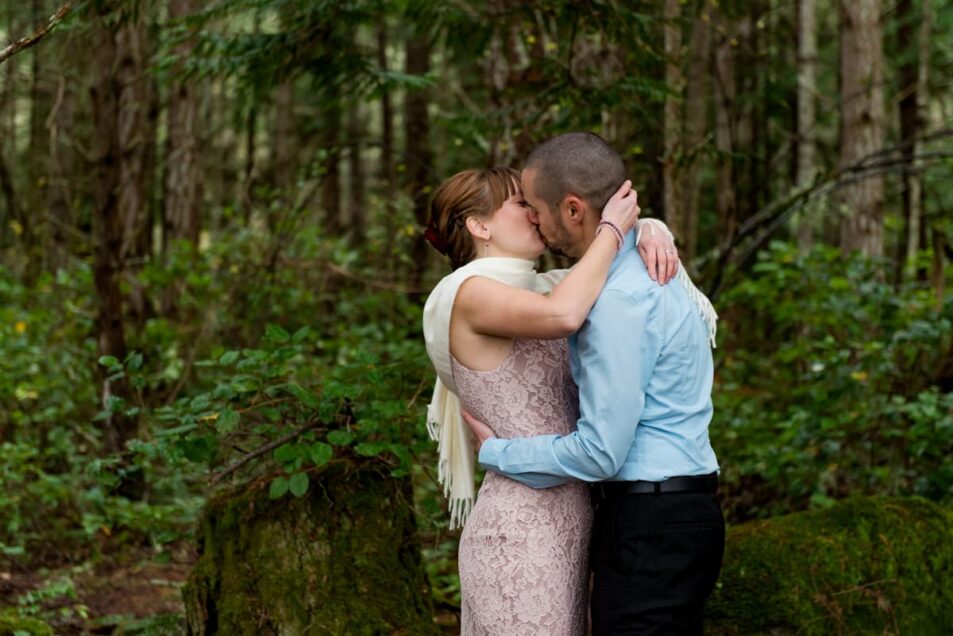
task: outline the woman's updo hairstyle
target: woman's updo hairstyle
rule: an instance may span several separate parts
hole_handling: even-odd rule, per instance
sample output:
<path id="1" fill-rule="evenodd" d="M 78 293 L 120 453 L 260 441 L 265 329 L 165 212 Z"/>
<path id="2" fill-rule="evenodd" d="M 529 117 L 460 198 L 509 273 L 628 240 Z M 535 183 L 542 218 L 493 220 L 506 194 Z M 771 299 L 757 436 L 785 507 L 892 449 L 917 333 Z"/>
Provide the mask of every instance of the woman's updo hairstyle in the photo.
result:
<path id="1" fill-rule="evenodd" d="M 467 170 L 456 174 L 443 182 L 436 192 L 431 204 L 430 219 L 426 233 L 427 238 L 435 248 L 449 258 L 452 268 L 456 269 L 472 260 L 476 255 L 476 247 L 472 236 L 466 226 L 466 219 L 473 215 L 483 220 L 503 206 L 507 199 L 520 191 L 520 171 L 504 167 Z"/>

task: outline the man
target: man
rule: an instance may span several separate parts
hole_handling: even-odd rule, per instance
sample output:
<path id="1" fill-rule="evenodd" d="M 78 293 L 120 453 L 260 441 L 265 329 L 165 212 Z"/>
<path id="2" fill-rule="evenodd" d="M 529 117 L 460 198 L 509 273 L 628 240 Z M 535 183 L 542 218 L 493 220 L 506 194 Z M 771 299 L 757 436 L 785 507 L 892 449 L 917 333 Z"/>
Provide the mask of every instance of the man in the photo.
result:
<path id="1" fill-rule="evenodd" d="M 594 583 L 591 604 L 594 634 L 702 634 L 702 604 L 713 588 L 720 570 L 724 543 L 724 521 L 715 494 L 718 465 L 708 437 L 713 369 L 708 330 L 685 286 L 676 280 L 664 286 L 654 283 L 634 248 L 635 237 L 630 233 L 615 260 L 604 289 L 580 331 L 569 339 L 572 373 L 579 387 L 580 415 L 575 433 L 506 440 L 497 439 L 486 425 L 466 417 L 480 445 L 480 465 L 533 487 L 549 487 L 573 478 L 592 482 L 596 510 L 591 549 Z M 590 133 L 566 133 L 541 144 L 528 158 L 521 177 L 524 197 L 534 209 L 539 231 L 553 251 L 579 258 L 595 237 L 603 203 L 626 177 L 623 161 L 599 136 Z"/>

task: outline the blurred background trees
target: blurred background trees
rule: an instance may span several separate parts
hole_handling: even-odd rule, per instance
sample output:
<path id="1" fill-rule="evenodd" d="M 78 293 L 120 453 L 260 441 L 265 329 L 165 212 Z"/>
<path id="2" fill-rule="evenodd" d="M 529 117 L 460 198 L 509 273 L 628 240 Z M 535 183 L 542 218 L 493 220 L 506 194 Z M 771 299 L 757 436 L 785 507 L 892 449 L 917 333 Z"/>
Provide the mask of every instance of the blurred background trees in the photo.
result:
<path id="1" fill-rule="evenodd" d="M 212 473 L 222 482 L 263 479 L 275 497 L 300 495 L 328 462 L 376 462 L 414 486 L 419 531 L 437 605 L 452 612 L 456 598 L 454 545 L 431 469 L 434 453 L 424 435 L 423 412 L 432 379 L 419 334 L 421 300 L 448 267 L 421 238 L 430 196 L 439 181 L 468 166 L 518 165 L 537 142 L 562 131 L 584 129 L 600 133 L 623 155 L 649 215 L 665 219 L 675 229 L 684 263 L 710 293 L 721 315 L 713 435 L 723 469 L 726 507 L 733 522 L 819 506 L 852 493 L 919 494 L 948 503 L 953 495 L 953 302 L 948 291 L 953 234 L 953 12 L 946 0 L 569 2 L 559 0 L 451 2 L 420 0 L 87 0 L 38 43 L 0 62 L 0 315 L 0 549 L 12 570 L 81 563 L 123 545 L 147 546 L 172 560 L 177 542 L 188 543 Z M 0 2 L 0 45 L 28 36 L 61 6 L 60 1 Z"/>

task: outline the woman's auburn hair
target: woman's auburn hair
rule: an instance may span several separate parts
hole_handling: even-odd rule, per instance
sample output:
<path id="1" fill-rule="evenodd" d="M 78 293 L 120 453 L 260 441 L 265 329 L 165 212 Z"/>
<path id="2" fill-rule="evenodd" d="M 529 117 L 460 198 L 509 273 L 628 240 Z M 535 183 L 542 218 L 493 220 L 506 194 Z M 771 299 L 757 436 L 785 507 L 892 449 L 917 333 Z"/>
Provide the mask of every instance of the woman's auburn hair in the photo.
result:
<path id="1" fill-rule="evenodd" d="M 456 269 L 473 259 L 476 254 L 475 243 L 466 226 L 466 220 L 471 216 L 485 219 L 501 208 L 508 198 L 520 192 L 520 171 L 506 167 L 465 170 L 454 175 L 443 182 L 436 191 L 431 204 L 429 225 L 435 232 L 440 245 L 435 244 L 450 260 L 452 268 Z"/>

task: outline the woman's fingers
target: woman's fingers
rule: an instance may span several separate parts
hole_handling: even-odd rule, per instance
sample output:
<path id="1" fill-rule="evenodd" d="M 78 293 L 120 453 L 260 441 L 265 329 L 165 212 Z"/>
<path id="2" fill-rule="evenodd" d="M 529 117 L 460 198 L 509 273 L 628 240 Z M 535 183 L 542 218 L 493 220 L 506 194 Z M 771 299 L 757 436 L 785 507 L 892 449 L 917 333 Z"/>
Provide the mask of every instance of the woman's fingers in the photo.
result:
<path id="1" fill-rule="evenodd" d="M 656 270 L 657 264 L 657 252 L 653 249 L 649 249 L 641 245 L 640 244 L 639 249 L 646 266 L 648 274 L 653 281 L 657 281 L 658 279 Z"/>

